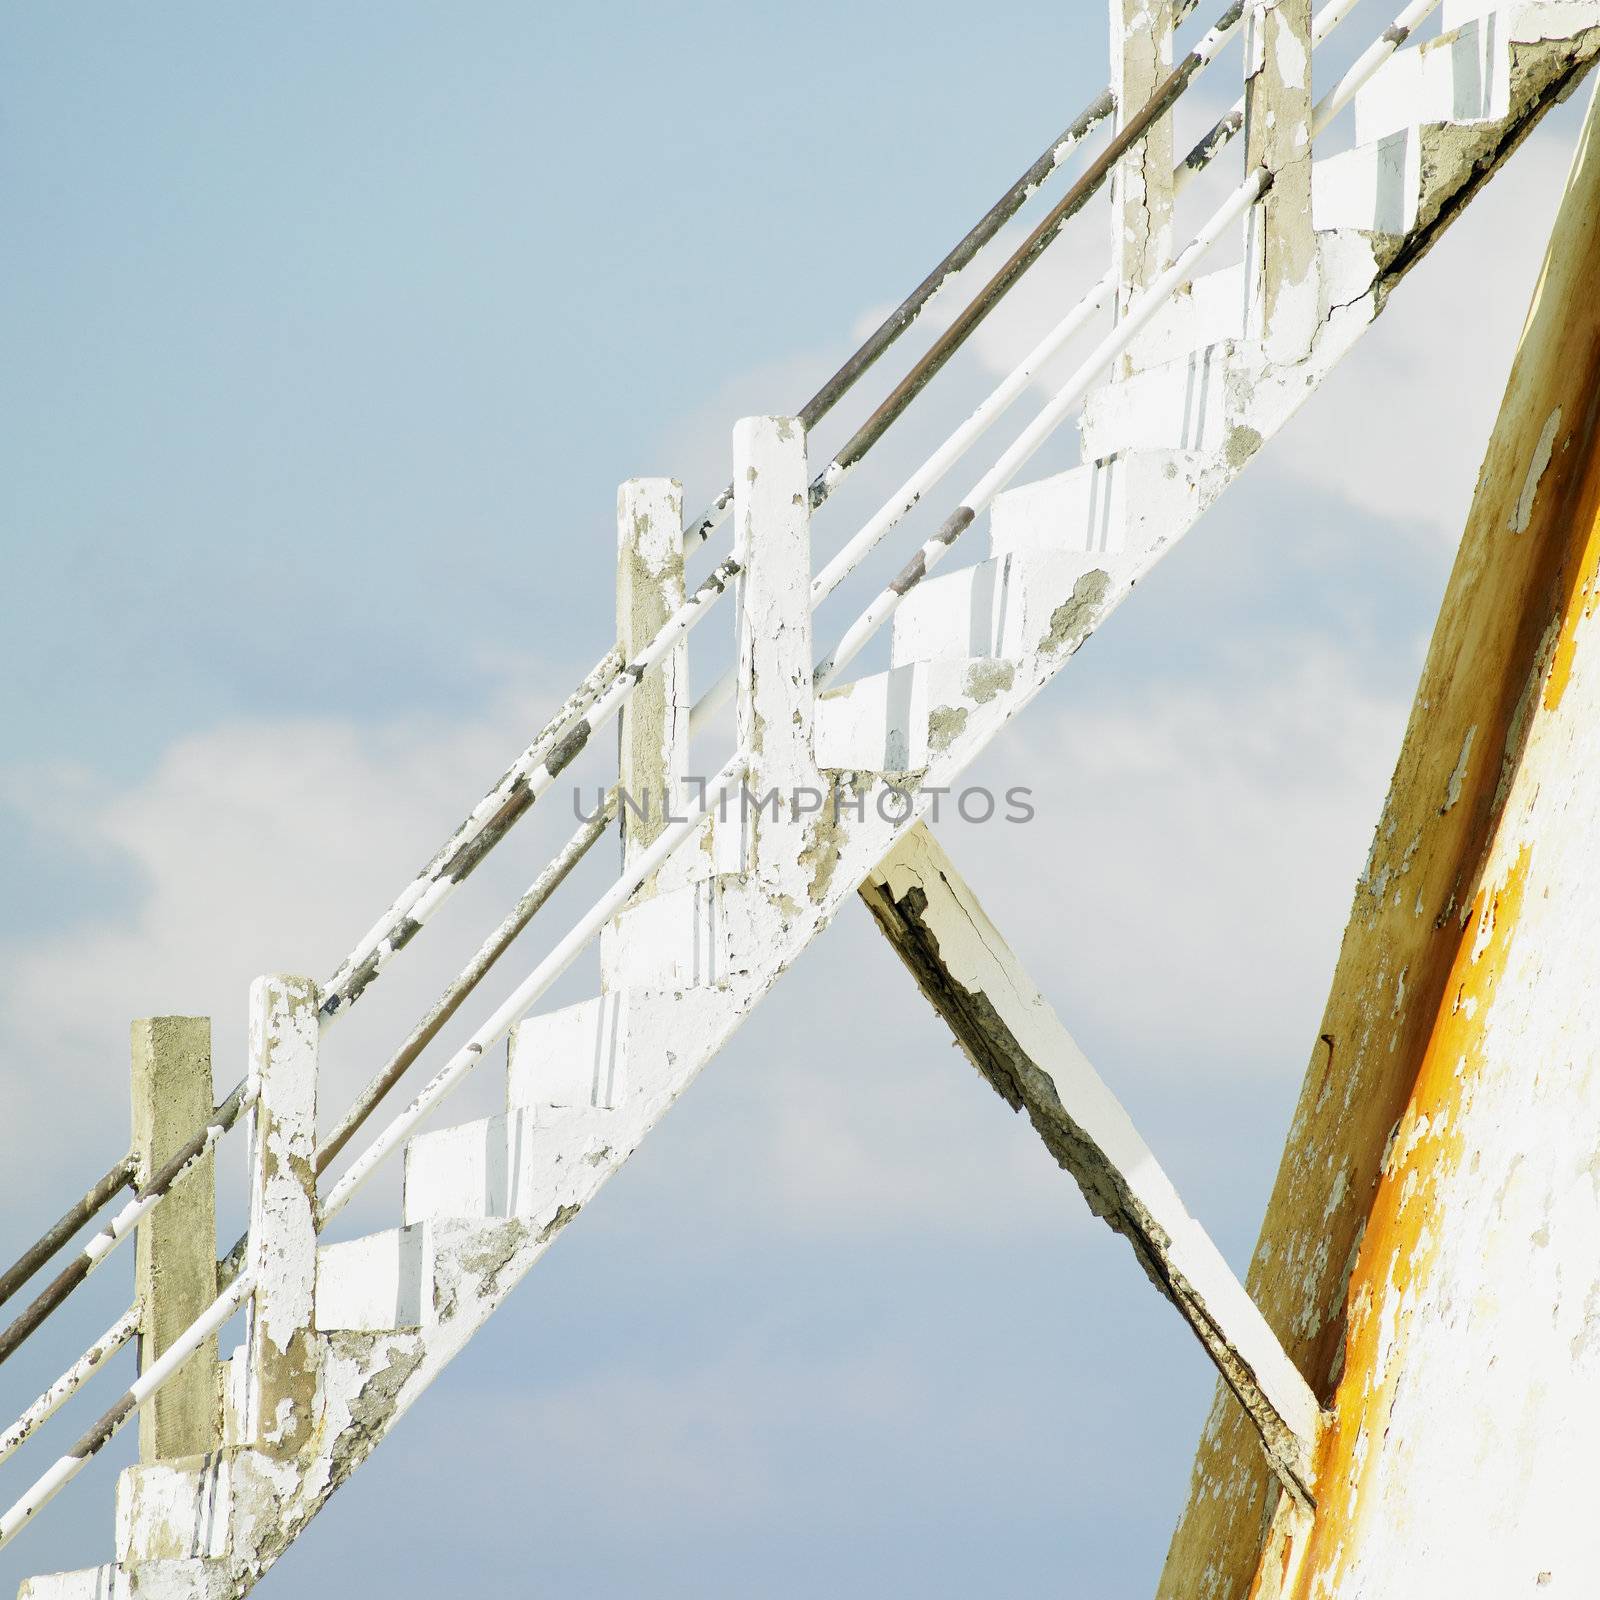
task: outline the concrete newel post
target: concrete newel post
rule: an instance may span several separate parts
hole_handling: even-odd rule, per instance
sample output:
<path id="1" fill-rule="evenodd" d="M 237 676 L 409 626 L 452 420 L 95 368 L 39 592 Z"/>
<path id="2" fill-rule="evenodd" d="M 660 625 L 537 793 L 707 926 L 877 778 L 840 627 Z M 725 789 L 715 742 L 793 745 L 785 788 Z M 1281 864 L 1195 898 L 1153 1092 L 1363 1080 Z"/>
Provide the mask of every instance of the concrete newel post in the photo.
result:
<path id="1" fill-rule="evenodd" d="M 668 814 L 682 798 L 683 780 L 687 774 L 689 701 L 687 641 L 683 639 L 645 675 L 619 716 L 619 780 L 624 796 L 618 813 L 624 866 L 637 857 L 663 832 Z M 619 646 L 627 658 L 648 644 L 685 601 L 681 484 L 669 478 L 640 478 L 623 482 L 618 491 L 617 619 Z"/>
<path id="2" fill-rule="evenodd" d="M 1173 158 L 1172 115 L 1159 118 L 1138 145 L 1116 166 L 1111 179 L 1112 213 L 1112 261 L 1116 273 L 1118 314 L 1169 264 L 1172 244 Z M 1121 127 L 1144 106 L 1172 66 L 1173 0 L 1110 0 L 1110 81 L 1116 101 L 1117 126 Z"/>
<path id="3" fill-rule="evenodd" d="M 316 1386 L 316 1347 L 313 1331 L 317 1250 L 314 1158 L 318 1051 L 318 986 L 308 978 L 272 974 L 255 980 L 250 993 L 250 1084 L 256 1096 L 251 1115 L 249 1269 L 255 1278 L 247 1338 L 248 1370 L 245 1435 L 254 1448 L 279 1456 L 294 1456 L 310 1437 Z"/>
<path id="4" fill-rule="evenodd" d="M 796 418 L 753 417 L 740 420 L 733 431 L 735 538 L 743 569 L 738 580 L 736 724 L 738 747 L 750 758 L 746 785 L 752 797 L 741 808 L 741 871 L 757 866 L 762 828 L 790 821 L 793 791 L 818 783 L 812 753 L 814 709 L 808 478 L 805 429 Z M 764 797 L 777 790 L 777 812 Z"/>
<path id="5" fill-rule="evenodd" d="M 1314 270 L 1316 255 L 1311 206 L 1312 0 L 1251 0 L 1246 19 L 1245 58 L 1246 110 L 1246 172 L 1266 163 L 1277 173 L 1266 196 L 1250 209 L 1247 220 L 1246 255 L 1251 334 L 1264 340 L 1272 359 L 1295 359 L 1308 348 L 1319 318 Z"/>
<path id="6" fill-rule="evenodd" d="M 135 1272 L 140 1313 L 139 1368 L 145 1371 L 210 1304 L 217 1293 L 214 1156 L 208 1154 L 137 1227 Z M 208 1120 L 212 1111 L 211 1031 L 209 1018 L 172 1016 L 137 1019 L 130 1025 L 132 1146 L 138 1164 L 137 1181 L 142 1187 Z M 220 1390 L 214 1337 L 139 1413 L 140 1459 L 151 1462 L 214 1450 L 220 1438 Z"/>
<path id="7" fill-rule="evenodd" d="M 682 811 L 688 767 L 690 701 L 687 638 L 683 638 L 645 674 L 619 716 L 618 817 L 623 867 L 630 865 Z M 670 478 L 635 478 L 620 485 L 617 498 L 618 545 L 616 587 L 618 642 L 625 659 L 631 659 L 649 643 L 685 601 L 682 486 Z M 630 946 L 624 923 L 613 921 L 600 931 L 602 986 L 608 990 L 625 988 L 656 972 L 646 942 Z M 691 852 L 680 850 L 643 883 L 629 902 L 629 910 L 663 892 L 683 886 L 689 880 Z"/>

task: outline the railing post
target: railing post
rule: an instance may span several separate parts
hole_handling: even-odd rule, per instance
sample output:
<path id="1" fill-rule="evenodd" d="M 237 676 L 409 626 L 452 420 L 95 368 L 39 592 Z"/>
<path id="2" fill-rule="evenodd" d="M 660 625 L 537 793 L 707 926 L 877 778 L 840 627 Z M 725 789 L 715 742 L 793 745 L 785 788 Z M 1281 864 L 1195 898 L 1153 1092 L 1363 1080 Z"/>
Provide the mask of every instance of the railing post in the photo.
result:
<path id="1" fill-rule="evenodd" d="M 163 1202 L 138 1224 L 135 1242 L 137 1297 L 140 1310 L 139 1369 L 143 1373 L 211 1303 L 217 1292 L 214 1157 L 209 1154 L 174 1186 Z M 209 1018 L 171 1016 L 136 1019 L 130 1027 L 132 1146 L 137 1165 L 136 1182 L 142 1186 L 208 1121 L 212 1111 L 211 1031 Z M 220 1439 L 220 1378 L 214 1338 L 141 1408 L 139 1422 L 140 1459 L 147 1463 L 214 1450 Z"/>
<path id="2" fill-rule="evenodd" d="M 1266 163 L 1277 173 L 1268 192 L 1250 211 L 1247 224 L 1246 252 L 1252 336 L 1263 340 L 1272 359 L 1296 359 L 1309 348 L 1318 315 L 1315 275 L 1315 244 L 1311 206 L 1312 0 L 1250 0 L 1245 35 L 1246 114 L 1246 171 Z"/>
<path id="3" fill-rule="evenodd" d="M 682 797 L 682 785 L 687 772 L 689 705 L 687 643 L 685 638 L 642 678 L 619 717 L 619 781 L 623 795 L 619 815 L 624 867 L 646 849 L 666 827 L 666 815 Z M 685 600 L 681 484 L 667 477 L 627 480 L 618 490 L 617 617 L 620 649 L 627 660 L 654 637 Z"/>
<path id="4" fill-rule="evenodd" d="M 684 638 L 643 677 L 619 715 L 618 820 L 624 868 L 656 840 L 685 798 L 689 737 L 688 643 Z M 685 599 L 681 484 L 669 478 L 638 478 L 625 481 L 618 490 L 617 618 L 619 645 L 625 661 L 650 642 Z M 602 986 L 608 990 L 628 988 L 659 975 L 659 941 L 651 934 L 629 934 L 625 921 L 613 920 L 600 931 Z M 679 851 L 639 887 L 627 910 L 688 881 L 690 852 Z"/>
<path id="5" fill-rule="evenodd" d="M 1116 278 L 1116 309 L 1118 316 L 1170 261 L 1172 240 L 1173 148 L 1171 113 L 1158 119 L 1146 135 L 1117 166 L 1110 179 L 1113 226 L 1112 254 Z M 1173 0 L 1110 0 L 1110 80 L 1119 128 L 1146 103 L 1172 66 Z"/>
<path id="6" fill-rule="evenodd" d="M 310 1436 L 317 1372 L 313 1320 L 317 1248 L 314 1158 L 316 1111 L 319 990 L 310 978 L 270 974 L 254 981 L 250 994 L 250 1085 L 255 1094 L 251 1115 L 248 1267 L 254 1278 L 247 1339 L 248 1367 L 245 1437 L 253 1447 L 284 1458 L 296 1454 Z"/>
<path id="7" fill-rule="evenodd" d="M 758 867 L 763 826 L 773 832 L 792 821 L 795 791 L 817 786 L 811 747 L 814 713 L 809 504 L 805 429 L 795 417 L 742 418 L 733 431 L 735 543 L 742 565 L 737 594 L 737 648 L 736 723 L 738 747 L 750 761 L 740 808 L 741 870 Z"/>

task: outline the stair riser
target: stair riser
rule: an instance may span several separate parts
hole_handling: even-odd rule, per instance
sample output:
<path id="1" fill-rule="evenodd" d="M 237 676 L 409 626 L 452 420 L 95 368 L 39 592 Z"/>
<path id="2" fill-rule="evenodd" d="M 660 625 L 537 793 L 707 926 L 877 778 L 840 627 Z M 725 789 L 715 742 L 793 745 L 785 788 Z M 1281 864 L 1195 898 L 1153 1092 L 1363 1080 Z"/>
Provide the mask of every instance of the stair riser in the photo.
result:
<path id="1" fill-rule="evenodd" d="M 1355 142 L 1360 147 L 1420 124 L 1465 123 L 1503 118 L 1509 109 L 1510 47 L 1505 34 L 1507 18 L 1503 11 L 1467 21 L 1436 39 L 1397 53 L 1355 97 Z"/>
<path id="2" fill-rule="evenodd" d="M 1503 0 L 1443 0 L 1440 10 L 1440 34 L 1448 34 L 1471 22 L 1496 17 L 1496 33 L 1508 43 L 1522 43 L 1543 39 L 1572 37 L 1595 24 L 1597 7 L 1594 0 L 1523 0 L 1509 5 Z"/>
<path id="3" fill-rule="evenodd" d="M 625 1093 L 623 1042 L 627 1026 L 626 992 L 614 992 L 550 1013 L 529 1018 L 512 1029 L 508 1044 L 507 1109 L 576 1107 L 613 1108 Z M 633 942 L 627 935 L 618 941 L 619 965 L 626 967 L 624 948 Z"/>
<path id="4" fill-rule="evenodd" d="M 818 764 L 824 768 L 873 773 L 914 773 L 926 768 L 960 738 L 973 711 L 1009 690 L 1015 675 L 1010 661 L 992 659 L 975 661 L 934 660 L 874 675 L 818 700 L 816 711 L 815 742 Z"/>
<path id="5" fill-rule="evenodd" d="M 896 615 L 891 660 L 897 666 L 938 659 L 959 660 L 978 657 L 1017 658 L 1042 648 L 1048 640 L 1056 613 L 1070 601 L 1078 582 L 1091 574 L 1126 564 L 1128 558 L 1027 554 L 1000 556 L 943 577 L 926 581 L 910 594 Z"/>
<path id="6" fill-rule="evenodd" d="M 616 1114 L 595 1110 L 573 1110 L 547 1122 L 524 1110 L 446 1131 L 458 1135 L 449 1141 L 441 1137 L 419 1150 L 415 1160 L 408 1162 L 406 1212 L 411 1217 L 502 1219 L 520 1217 L 542 1222 L 565 1204 L 581 1203 L 587 1196 L 583 1174 L 610 1150 L 609 1131 Z"/>
<path id="7" fill-rule="evenodd" d="M 1134 371 L 1161 364 L 1212 344 L 1244 337 L 1248 307 L 1245 268 L 1242 263 L 1202 276 L 1172 298 L 1133 341 L 1126 353 L 1127 366 Z"/>
<path id="8" fill-rule="evenodd" d="M 229 1550 L 229 1512 L 233 1497 L 232 1461 L 223 1453 L 188 1464 L 152 1463 L 129 1468 L 119 1476 L 116 1492 L 115 1527 L 117 1561 L 126 1563 L 155 1560 L 222 1559 Z"/>
<path id="9" fill-rule="evenodd" d="M 228 1600 L 238 1592 L 227 1569 L 199 1560 L 142 1562 L 129 1566 L 112 1565 L 37 1576 L 24 1580 L 18 1591 L 18 1600 Z"/>
<path id="10" fill-rule="evenodd" d="M 725 982 L 730 968 L 730 948 L 721 878 L 706 877 L 650 897 L 628 908 L 614 921 L 614 936 L 608 950 L 606 981 L 614 989 L 705 988 Z M 717 836 L 727 838 L 737 832 L 739 799 L 736 794 L 728 800 L 726 819 L 717 818 Z M 603 1046 L 597 1038 L 579 1038 L 585 1061 L 592 1059 Z"/>
<path id="11" fill-rule="evenodd" d="M 1316 163 L 1313 168 L 1313 212 L 1318 228 L 1351 228 L 1367 232 L 1399 236 L 1407 232 L 1416 223 L 1421 192 L 1421 131 L 1409 128 Z"/>
<path id="12" fill-rule="evenodd" d="M 1206 347 L 1165 366 L 1153 368 L 1118 383 L 1104 385 L 1092 392 L 1079 420 L 1084 455 L 1097 457 L 1132 451 L 1180 450 L 1211 453 L 1223 449 L 1230 420 L 1226 393 L 1231 345 L 1225 343 Z"/>
<path id="13" fill-rule="evenodd" d="M 432 1287 L 434 1275 L 432 1240 L 426 1226 L 407 1226 L 319 1248 L 316 1314 L 318 1330 L 378 1332 L 426 1327 L 434 1320 Z"/>
<path id="14" fill-rule="evenodd" d="M 990 547 L 995 557 L 1016 553 L 1062 555 L 1078 551 L 1108 555 L 1142 552 L 1159 539 L 1170 538 L 1173 528 L 1186 528 L 1198 513 L 1203 457 L 1172 449 L 1107 456 L 1088 465 L 1010 490 L 998 497 L 991 509 Z"/>

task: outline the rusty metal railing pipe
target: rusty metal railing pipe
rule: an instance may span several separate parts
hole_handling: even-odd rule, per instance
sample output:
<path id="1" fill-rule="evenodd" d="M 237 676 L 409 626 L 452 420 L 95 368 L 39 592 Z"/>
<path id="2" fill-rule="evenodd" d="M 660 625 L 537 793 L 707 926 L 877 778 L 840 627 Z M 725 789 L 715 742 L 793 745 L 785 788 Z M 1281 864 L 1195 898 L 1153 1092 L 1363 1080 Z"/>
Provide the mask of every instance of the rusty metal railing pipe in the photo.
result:
<path id="1" fill-rule="evenodd" d="M 1244 18 L 1244 0 L 1234 0 L 1217 22 L 1169 73 L 1142 108 L 1130 117 L 1066 193 L 1003 264 L 915 366 L 858 429 L 830 462 L 841 474 L 859 461 L 996 307 L 1060 233 L 1065 224 L 1099 191 L 1116 165 L 1177 102 L 1195 75 L 1215 58 Z"/>
<path id="2" fill-rule="evenodd" d="M 31 1246 L 0 1276 L 0 1304 L 4 1303 L 47 1262 L 118 1193 L 133 1182 L 135 1171 L 134 1158 L 131 1153 L 122 1157 Z"/>
<path id="3" fill-rule="evenodd" d="M 201 1161 L 233 1125 L 250 1100 L 242 1083 L 216 1108 L 208 1122 L 155 1173 L 148 1184 L 126 1203 L 0 1335 L 0 1362 L 4 1362 L 135 1229 L 140 1221 L 153 1210 L 182 1177 Z"/>

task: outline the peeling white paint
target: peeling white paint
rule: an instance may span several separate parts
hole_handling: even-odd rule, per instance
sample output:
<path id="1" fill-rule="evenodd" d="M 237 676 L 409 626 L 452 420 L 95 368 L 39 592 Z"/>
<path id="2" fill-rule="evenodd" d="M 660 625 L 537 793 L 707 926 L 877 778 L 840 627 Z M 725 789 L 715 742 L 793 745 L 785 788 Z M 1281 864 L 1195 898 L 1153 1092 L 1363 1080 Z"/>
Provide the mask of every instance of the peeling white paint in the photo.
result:
<path id="1" fill-rule="evenodd" d="M 1551 459 L 1561 423 L 1561 409 L 1558 405 L 1547 419 L 1535 447 L 1520 494 L 1508 525 L 1511 532 L 1518 534 L 1526 531 L 1530 521 L 1538 488 Z"/>

